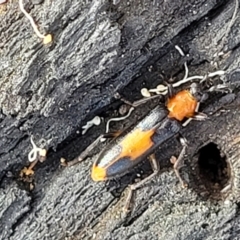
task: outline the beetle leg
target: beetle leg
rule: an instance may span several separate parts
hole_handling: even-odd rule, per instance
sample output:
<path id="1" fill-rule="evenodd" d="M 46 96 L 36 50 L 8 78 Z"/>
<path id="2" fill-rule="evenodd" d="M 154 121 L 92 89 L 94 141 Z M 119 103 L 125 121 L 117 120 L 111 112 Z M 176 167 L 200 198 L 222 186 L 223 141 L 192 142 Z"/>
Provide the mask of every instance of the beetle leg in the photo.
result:
<path id="1" fill-rule="evenodd" d="M 130 185 L 130 190 L 128 194 L 124 208 L 124 211 L 129 211 L 131 203 L 133 196 L 134 191 L 139 188 L 141 187 L 147 182 L 155 176 L 156 176 L 160 169 L 159 163 L 158 162 L 155 157 L 155 154 L 151 154 L 149 157 L 149 159 L 153 172 L 153 173 L 144 179 L 137 183 Z"/>
<path id="2" fill-rule="evenodd" d="M 173 165 L 175 173 L 179 180 L 182 186 L 183 187 L 187 187 L 187 183 L 185 183 L 185 182 L 180 175 L 180 172 L 179 171 L 182 167 L 184 163 L 184 156 L 186 152 L 187 146 L 187 140 L 185 138 L 181 137 L 180 136 L 180 141 L 183 147 L 178 157 L 179 158 L 177 158 L 173 156 L 172 156 L 170 160 L 174 165 Z"/>
<path id="3" fill-rule="evenodd" d="M 205 113 L 199 112 L 198 111 L 200 104 L 200 102 L 198 102 L 196 107 L 194 115 L 190 118 L 189 118 L 181 125 L 184 127 L 186 127 L 192 120 L 196 120 L 201 121 L 208 119 L 208 117 Z"/>
<path id="4" fill-rule="evenodd" d="M 200 85 L 196 83 L 192 83 L 190 86 L 189 92 L 190 90 L 191 95 L 196 96 L 194 95 L 200 92 Z"/>
<path id="5" fill-rule="evenodd" d="M 172 84 L 166 83 L 168 88 L 168 91 L 167 95 L 168 99 L 172 98 L 175 94 L 175 91 Z"/>
<path id="6" fill-rule="evenodd" d="M 202 121 L 208 119 L 208 118 L 207 114 L 200 112 L 195 112 L 193 117 L 191 118 L 194 120 Z"/>
<path id="7" fill-rule="evenodd" d="M 139 106 L 149 101 L 150 100 L 161 97 L 161 95 L 156 95 L 149 97 L 144 98 L 133 102 L 131 102 L 124 98 L 118 93 L 117 92 L 114 96 L 115 98 L 120 100 L 126 104 L 131 106 L 134 107 L 134 108 Z"/>
<path id="8" fill-rule="evenodd" d="M 121 131 L 117 131 L 119 132 L 107 133 L 101 134 L 98 138 L 85 149 L 79 156 L 72 160 L 68 162 L 64 159 L 62 157 L 61 161 L 61 165 L 64 166 L 71 166 L 76 164 L 84 160 L 88 155 L 98 144 L 102 138 L 111 138 L 119 136 L 121 133 Z"/>

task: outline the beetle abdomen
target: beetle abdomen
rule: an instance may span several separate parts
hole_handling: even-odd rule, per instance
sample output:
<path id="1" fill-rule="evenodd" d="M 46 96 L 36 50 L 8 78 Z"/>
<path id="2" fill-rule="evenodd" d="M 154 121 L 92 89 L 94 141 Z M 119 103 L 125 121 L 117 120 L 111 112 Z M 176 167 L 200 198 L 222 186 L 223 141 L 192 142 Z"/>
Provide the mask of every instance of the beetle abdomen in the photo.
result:
<path id="1" fill-rule="evenodd" d="M 157 147 L 162 143 L 174 135 L 180 128 L 177 121 L 166 118 L 167 114 L 166 110 L 158 106 L 150 112 L 145 118 L 141 120 L 139 124 L 132 130 L 128 133 L 118 138 L 109 145 L 103 150 L 94 164 L 92 170 L 92 179 L 95 181 L 101 181 L 123 175 L 145 158 L 149 154 Z"/>

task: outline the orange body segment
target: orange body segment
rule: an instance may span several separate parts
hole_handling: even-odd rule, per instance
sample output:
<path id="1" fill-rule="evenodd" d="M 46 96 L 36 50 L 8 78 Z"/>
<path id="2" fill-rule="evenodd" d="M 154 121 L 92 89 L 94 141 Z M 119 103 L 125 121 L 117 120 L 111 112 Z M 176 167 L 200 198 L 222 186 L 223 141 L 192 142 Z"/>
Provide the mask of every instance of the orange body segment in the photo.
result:
<path id="1" fill-rule="evenodd" d="M 168 117 L 170 118 L 174 118 L 180 121 L 181 121 L 185 118 L 189 118 L 194 116 L 195 110 L 197 105 L 197 101 L 191 93 L 188 90 L 184 90 L 178 93 L 167 101 L 167 108 L 169 111 L 169 113 Z"/>
<path id="2" fill-rule="evenodd" d="M 96 162 L 93 166 L 91 176 L 94 181 L 102 181 L 108 179 L 108 172 L 110 167 L 121 162 L 121 159 L 130 159 L 127 161 L 133 161 L 139 157 L 141 157 L 148 150 L 154 145 L 154 143 L 151 139 L 151 137 L 155 133 L 154 129 L 143 131 L 142 129 L 138 128 L 133 130 L 133 131 L 129 133 L 120 141 L 119 146 L 120 151 L 119 152 L 115 158 L 114 156 L 114 152 L 111 154 L 113 154 L 108 163 L 104 166 L 100 166 Z"/>
<path id="3" fill-rule="evenodd" d="M 128 157 L 132 160 L 136 159 L 143 154 L 154 145 L 152 144 L 154 144 L 151 139 L 152 135 L 156 132 L 152 129 L 147 131 L 143 131 L 142 129 L 135 129 L 134 131 L 129 134 L 121 141 L 119 145 L 121 146 L 122 150 L 118 158 L 119 159 L 123 157 Z"/>
<path id="4" fill-rule="evenodd" d="M 93 165 L 91 176 L 91 178 L 95 181 L 102 181 L 106 179 L 106 170 L 104 168 Z"/>

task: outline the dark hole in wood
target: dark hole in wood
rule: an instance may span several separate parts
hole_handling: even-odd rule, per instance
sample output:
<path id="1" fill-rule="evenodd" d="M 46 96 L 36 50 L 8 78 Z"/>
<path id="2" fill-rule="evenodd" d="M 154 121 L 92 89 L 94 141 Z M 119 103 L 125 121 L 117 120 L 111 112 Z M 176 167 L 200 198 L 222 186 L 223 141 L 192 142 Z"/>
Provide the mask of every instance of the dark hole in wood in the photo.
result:
<path id="1" fill-rule="evenodd" d="M 211 142 L 199 150 L 199 155 L 198 162 L 200 177 L 202 182 L 210 193 L 213 196 L 220 193 L 222 189 L 226 186 L 230 178 L 230 175 L 229 166 L 226 160 L 227 160 L 225 155 L 223 156 L 215 143 Z"/>
<path id="2" fill-rule="evenodd" d="M 204 223 L 200 226 L 204 229 L 205 229 L 210 226 L 209 225 L 208 223 Z"/>

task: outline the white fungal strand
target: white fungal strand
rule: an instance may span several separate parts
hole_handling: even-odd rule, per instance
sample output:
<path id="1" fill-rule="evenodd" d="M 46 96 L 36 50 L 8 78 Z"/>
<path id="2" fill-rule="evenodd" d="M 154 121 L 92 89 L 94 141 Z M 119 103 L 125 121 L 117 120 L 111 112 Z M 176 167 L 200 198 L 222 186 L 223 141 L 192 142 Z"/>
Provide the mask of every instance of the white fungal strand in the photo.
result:
<path id="1" fill-rule="evenodd" d="M 29 162 L 33 162 L 39 158 L 40 156 L 40 160 L 43 161 L 45 160 L 47 154 L 47 150 L 45 149 L 44 149 L 37 147 L 33 140 L 33 137 L 31 136 L 30 140 L 33 148 L 32 149 L 29 153 L 28 156 L 28 160 Z"/>
<path id="2" fill-rule="evenodd" d="M 51 34 L 43 35 L 38 29 L 38 28 L 30 14 L 25 10 L 23 4 L 23 0 L 19 0 L 19 5 L 20 9 L 30 22 L 32 26 L 34 31 L 39 38 L 43 39 L 43 44 L 47 44 L 51 42 L 52 42 L 52 36 Z"/>
<path id="3" fill-rule="evenodd" d="M 225 74 L 226 72 L 222 70 L 220 70 L 209 74 L 205 76 L 198 76 L 198 75 L 186 78 L 187 79 L 183 79 L 177 82 L 172 84 L 173 88 L 175 88 L 193 80 L 200 80 L 200 82 L 202 82 L 209 78 L 217 76 L 221 76 Z M 162 85 L 158 85 L 157 88 L 147 90 L 151 93 L 155 93 L 163 95 L 166 95 L 168 91 L 166 90 L 168 90 L 167 86 Z"/>
<path id="4" fill-rule="evenodd" d="M 100 125 L 101 121 L 101 118 L 99 116 L 95 116 L 94 118 L 86 123 L 86 125 L 82 126 L 82 135 L 84 135 L 92 126 L 96 125 Z"/>
<path id="5" fill-rule="evenodd" d="M 110 132 L 109 131 L 109 128 L 110 122 L 115 121 L 120 121 L 125 119 L 129 117 L 134 109 L 134 107 L 131 107 L 128 112 L 128 114 L 122 117 L 114 118 L 112 118 L 107 121 L 106 128 L 106 133 Z"/>
<path id="6" fill-rule="evenodd" d="M 142 96 L 145 97 L 151 97 L 151 95 L 148 89 L 146 88 L 142 88 L 141 91 Z"/>

